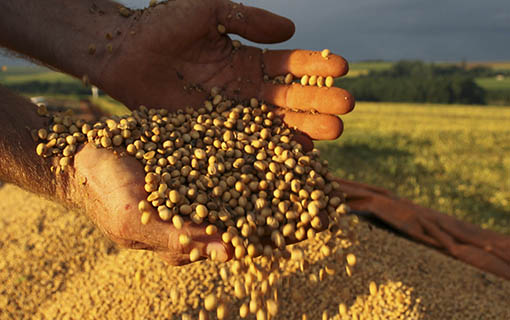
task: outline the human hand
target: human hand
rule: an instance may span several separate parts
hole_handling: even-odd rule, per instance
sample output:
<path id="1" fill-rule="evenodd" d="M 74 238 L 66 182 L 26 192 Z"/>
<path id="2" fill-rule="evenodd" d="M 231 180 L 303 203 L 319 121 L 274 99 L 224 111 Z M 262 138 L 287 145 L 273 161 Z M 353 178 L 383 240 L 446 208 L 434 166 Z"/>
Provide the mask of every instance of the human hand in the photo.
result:
<path id="1" fill-rule="evenodd" d="M 145 176 L 141 163 L 133 157 L 119 154 L 111 150 L 95 147 L 90 144 L 85 144 L 75 156 L 74 165 L 65 173 L 71 176 L 68 181 L 72 184 L 69 189 L 73 191 L 67 194 L 68 200 L 79 209 L 84 210 L 98 228 L 108 237 L 120 246 L 126 248 L 151 250 L 157 253 L 170 265 L 182 265 L 190 263 L 189 253 L 193 248 L 197 248 L 201 255 L 201 259 L 210 258 L 212 250 L 216 250 L 217 256 L 216 260 L 224 262 L 233 257 L 233 248 L 231 244 L 225 244 L 221 239 L 221 232 L 214 235 L 207 235 L 205 230 L 206 224 L 196 224 L 186 218 L 182 229 L 176 229 L 173 224 L 160 219 L 154 208 L 152 217 L 147 224 L 142 224 L 138 207 L 138 203 L 146 198 L 148 193 L 144 190 Z M 183 245 L 178 241 L 181 234 L 187 234 L 192 240 L 191 245 Z M 319 213 L 323 231 L 328 225 L 328 216 L 326 212 Z M 300 241 L 293 236 L 286 239 L 287 244 L 292 244 Z M 265 238 L 262 243 L 272 245 L 270 238 Z"/>
<path id="2" fill-rule="evenodd" d="M 415 240 L 443 251 L 456 258 L 483 270 L 487 271 L 510 280 L 510 237 L 489 230 L 485 230 L 466 222 L 458 220 L 453 217 L 428 208 L 419 206 L 408 200 L 399 198 L 384 189 L 348 180 L 338 179 L 340 190 L 346 197 L 346 201 L 350 208 L 365 213 L 369 213 L 378 219 Z"/>
<path id="3" fill-rule="evenodd" d="M 343 130 L 342 121 L 335 115 L 350 112 L 354 105 L 354 98 L 344 89 L 310 86 L 273 84 L 264 80 L 265 73 L 270 77 L 292 73 L 296 78 L 305 75 L 331 76 L 336 77 L 346 74 L 348 70 L 347 62 L 340 56 L 332 55 L 326 60 L 317 52 L 301 50 L 270 50 L 265 53 L 257 47 L 245 46 L 235 49 L 229 37 L 219 32 L 216 26 L 224 24 L 227 33 L 237 34 L 249 40 L 260 43 L 277 43 L 288 39 L 294 34 L 294 25 L 290 20 L 260 9 L 236 4 L 227 0 L 196 1 L 192 0 L 168 1 L 148 9 L 141 14 L 136 13 L 126 20 L 122 43 L 113 53 L 100 78 L 102 89 L 132 109 L 142 104 L 151 107 L 166 107 L 172 110 L 188 105 L 201 106 L 213 87 L 221 87 L 227 97 L 244 100 L 255 97 L 262 101 L 281 107 L 277 111 L 289 126 L 299 129 L 313 139 L 336 139 Z M 296 112 L 291 110 L 307 111 Z"/>
<path id="4" fill-rule="evenodd" d="M 111 150 L 94 147 L 90 144 L 86 144 L 75 156 L 70 182 L 74 191 L 70 196 L 74 205 L 83 209 L 92 220 L 106 235 L 120 246 L 135 249 L 143 249 L 155 251 L 166 261 L 172 265 L 181 265 L 190 263 L 189 252 L 194 248 L 198 248 L 202 258 L 210 257 L 212 250 L 217 250 L 217 261 L 226 261 L 232 257 L 232 248 L 222 242 L 220 234 L 212 235 L 205 234 L 205 225 L 197 225 L 187 220 L 182 229 L 178 230 L 171 223 L 165 222 L 157 218 L 157 213 L 153 213 L 153 217 L 145 226 L 141 222 L 138 206 L 139 201 L 145 199 L 147 195 L 144 189 L 144 171 L 140 162 L 133 157 L 117 155 Z M 191 244 L 184 246 L 179 243 L 179 234 L 187 234 L 192 240 Z"/>

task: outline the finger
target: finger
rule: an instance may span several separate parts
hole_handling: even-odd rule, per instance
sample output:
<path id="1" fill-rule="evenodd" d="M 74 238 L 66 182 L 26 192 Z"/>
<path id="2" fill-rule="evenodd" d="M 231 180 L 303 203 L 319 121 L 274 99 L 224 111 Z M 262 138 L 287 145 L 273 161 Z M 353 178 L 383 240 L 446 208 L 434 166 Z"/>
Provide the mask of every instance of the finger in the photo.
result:
<path id="1" fill-rule="evenodd" d="M 285 41 L 291 38 L 295 31 L 294 23 L 288 19 L 265 10 L 236 3 L 227 1 L 225 5 L 221 10 L 218 18 L 220 23 L 226 27 L 228 33 L 233 33 L 239 35 L 248 40 L 259 43 L 276 43 Z"/>
<path id="2" fill-rule="evenodd" d="M 345 114 L 351 111 L 354 107 L 355 101 L 353 96 L 344 89 L 332 87 L 332 88 L 309 86 L 303 86 L 298 84 L 288 85 L 276 85 L 269 83 L 263 83 L 260 95 L 261 100 L 267 101 L 269 103 L 290 109 L 294 109 L 306 111 L 314 110 L 320 113 L 333 114 Z"/>
<path id="3" fill-rule="evenodd" d="M 264 72 L 271 77 L 290 73 L 297 77 L 305 75 L 310 75 L 339 77 L 347 74 L 349 69 L 347 61 L 339 55 L 331 54 L 326 58 L 322 57 L 321 52 L 306 50 L 269 50 L 263 54 Z"/>
<path id="4" fill-rule="evenodd" d="M 228 261 L 232 256 L 233 249 L 222 241 L 220 233 L 209 235 L 205 232 L 206 225 L 202 224 L 198 225 L 190 221 L 186 221 L 181 229 L 175 228 L 173 224 L 168 223 L 154 217 L 146 225 L 142 226 L 138 241 L 146 243 L 152 246 L 161 252 L 168 251 L 168 254 L 173 256 L 182 255 L 187 255 L 189 260 L 189 254 L 194 247 L 198 250 L 202 259 L 212 256 L 212 251 L 216 251 L 216 260 L 223 262 Z M 187 235 L 191 241 L 189 244 L 184 244 L 179 240 L 180 235 Z"/>
<path id="5" fill-rule="evenodd" d="M 340 118 L 332 115 L 322 114 L 314 114 L 290 111 L 282 108 L 277 108 L 275 111 L 289 127 L 297 129 L 308 136 L 310 138 L 314 140 L 333 140 L 339 137 L 343 130 L 343 124 Z"/>
<path id="6" fill-rule="evenodd" d="M 189 254 L 180 254 L 172 253 L 168 251 L 156 251 L 157 254 L 167 263 L 172 266 L 182 266 L 191 263 L 189 259 Z"/>
<path id="7" fill-rule="evenodd" d="M 297 142 L 302 146 L 304 151 L 307 152 L 312 150 L 314 146 L 313 142 L 311 138 L 305 134 L 300 132 L 296 132 L 294 135 L 293 139 Z"/>
<path id="8" fill-rule="evenodd" d="M 329 227 L 329 222 L 330 222 L 328 213 L 325 211 L 321 211 L 318 216 L 320 220 L 320 226 L 321 226 L 318 232 L 321 232 L 325 230 Z"/>

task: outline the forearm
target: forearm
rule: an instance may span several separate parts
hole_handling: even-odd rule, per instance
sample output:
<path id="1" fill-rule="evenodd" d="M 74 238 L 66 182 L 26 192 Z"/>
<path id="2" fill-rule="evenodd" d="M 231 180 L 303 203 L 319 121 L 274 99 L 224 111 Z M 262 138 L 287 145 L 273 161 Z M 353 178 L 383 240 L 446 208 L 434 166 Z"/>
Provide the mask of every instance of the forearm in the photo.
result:
<path id="1" fill-rule="evenodd" d="M 49 198 L 63 200 L 67 202 L 68 196 L 68 177 L 65 173 L 61 174 L 54 173 L 51 169 L 53 159 L 49 158 L 45 159 L 36 155 L 35 149 L 37 143 L 32 139 L 31 130 L 45 127 L 45 119 L 37 115 L 35 106 L 25 99 L 0 86 L 0 180 L 13 183 L 25 189 Z"/>
<path id="2" fill-rule="evenodd" d="M 52 67 L 80 78 L 87 76 L 95 85 L 100 85 L 101 75 L 103 69 L 118 51 L 119 47 L 126 32 L 125 26 L 130 21 L 119 14 L 119 4 L 109 0 L 46 0 L 42 1 L 26 0 L 1 0 L 0 8 L 0 45 L 9 49 L 30 57 Z"/>

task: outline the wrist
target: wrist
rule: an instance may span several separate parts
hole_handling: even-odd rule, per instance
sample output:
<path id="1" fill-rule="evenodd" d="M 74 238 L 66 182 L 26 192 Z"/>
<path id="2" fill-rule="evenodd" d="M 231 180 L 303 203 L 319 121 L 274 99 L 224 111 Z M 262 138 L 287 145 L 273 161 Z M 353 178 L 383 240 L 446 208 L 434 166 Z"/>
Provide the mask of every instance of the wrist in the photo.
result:
<path id="1" fill-rule="evenodd" d="M 36 112 L 36 106 L 25 99 L 17 96 L 0 86 L 0 180 L 15 184 L 32 192 L 51 198 L 65 198 L 67 176 L 57 176 L 55 170 L 53 170 L 55 159 L 39 157 L 36 152 L 37 140 L 36 129 L 47 127 L 49 119 L 39 116 Z"/>
<path id="2" fill-rule="evenodd" d="M 81 79 L 86 78 L 100 87 L 102 71 L 119 52 L 118 48 L 122 42 L 122 37 L 127 33 L 129 20 L 119 12 L 119 4 L 109 0 L 92 0 L 79 1 L 51 0 L 42 1 L 22 0 L 6 0 L 0 2 L 0 29 L 7 31 L 0 34 L 0 45 L 37 60 L 45 64 Z"/>

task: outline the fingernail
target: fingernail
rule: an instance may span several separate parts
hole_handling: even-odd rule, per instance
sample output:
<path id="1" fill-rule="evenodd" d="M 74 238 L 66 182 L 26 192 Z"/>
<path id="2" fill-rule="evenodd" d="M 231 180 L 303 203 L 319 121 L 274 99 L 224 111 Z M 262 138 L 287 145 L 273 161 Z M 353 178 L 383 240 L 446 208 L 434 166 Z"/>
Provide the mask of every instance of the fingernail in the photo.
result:
<path id="1" fill-rule="evenodd" d="M 228 258 L 228 256 L 225 248 L 223 244 L 218 242 L 212 242 L 207 245 L 206 250 L 207 255 L 212 259 L 218 261 L 222 262 L 226 262 Z"/>

